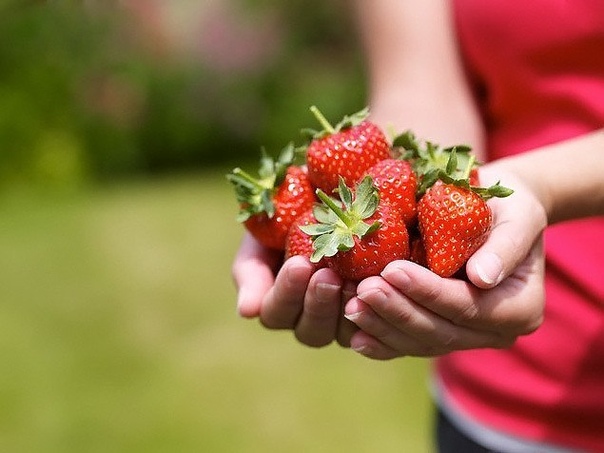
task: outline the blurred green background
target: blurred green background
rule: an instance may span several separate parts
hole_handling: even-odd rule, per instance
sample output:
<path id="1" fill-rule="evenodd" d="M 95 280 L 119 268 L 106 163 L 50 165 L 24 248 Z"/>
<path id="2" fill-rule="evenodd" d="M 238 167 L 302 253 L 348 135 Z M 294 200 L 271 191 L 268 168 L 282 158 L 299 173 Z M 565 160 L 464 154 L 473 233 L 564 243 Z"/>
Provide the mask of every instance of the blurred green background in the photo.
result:
<path id="1" fill-rule="evenodd" d="M 275 153 L 290 140 L 300 141 L 299 128 L 314 125 L 307 106 L 315 103 L 333 120 L 365 106 L 365 76 L 346 1 L 205 0 L 0 1 L 0 452 L 239 452 L 430 451 L 430 408 L 427 379 L 429 362 L 417 359 L 373 363 L 335 345 L 316 350 L 299 345 L 289 332 L 271 332 L 237 317 L 230 267 L 243 228 L 235 223 L 236 203 L 223 175 L 235 164 L 255 166 L 261 145 Z"/>

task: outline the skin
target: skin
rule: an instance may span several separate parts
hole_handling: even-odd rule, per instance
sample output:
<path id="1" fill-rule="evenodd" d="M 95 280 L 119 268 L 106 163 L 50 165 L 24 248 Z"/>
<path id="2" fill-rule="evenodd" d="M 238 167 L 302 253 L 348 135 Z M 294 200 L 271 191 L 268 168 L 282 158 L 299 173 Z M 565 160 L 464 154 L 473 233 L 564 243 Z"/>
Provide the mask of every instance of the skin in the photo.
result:
<path id="1" fill-rule="evenodd" d="M 502 348 L 510 346 L 520 336 L 535 331 L 544 320 L 544 272 L 543 231 L 547 226 L 561 221 L 604 214 L 604 158 L 604 129 L 577 138 L 484 165 L 481 169 L 481 181 L 486 186 L 499 180 L 516 191 L 510 198 L 489 200 L 494 216 L 494 225 L 488 240 L 469 260 L 466 267 L 468 281 L 441 277 L 409 261 L 396 261 L 389 264 L 381 274 L 358 283 L 344 282 L 330 269 L 322 269 L 313 274 L 310 262 L 303 257 L 292 257 L 280 267 L 280 256 L 263 248 L 247 234 L 231 267 L 238 290 L 238 310 L 242 317 L 257 318 L 268 329 L 291 329 L 300 343 L 315 347 L 323 346 L 335 341 L 369 358 L 382 360 L 405 356 L 435 356 L 458 350 L 489 347 Z M 483 125 L 467 85 L 455 47 L 450 13 L 447 1 L 402 2 L 398 0 L 356 0 L 358 24 L 365 50 L 370 77 L 372 120 L 384 127 L 392 126 L 397 130 L 413 129 L 418 137 L 428 137 L 438 143 L 469 143 L 484 161 L 484 136 Z M 530 211 L 530 216 L 517 214 Z"/>

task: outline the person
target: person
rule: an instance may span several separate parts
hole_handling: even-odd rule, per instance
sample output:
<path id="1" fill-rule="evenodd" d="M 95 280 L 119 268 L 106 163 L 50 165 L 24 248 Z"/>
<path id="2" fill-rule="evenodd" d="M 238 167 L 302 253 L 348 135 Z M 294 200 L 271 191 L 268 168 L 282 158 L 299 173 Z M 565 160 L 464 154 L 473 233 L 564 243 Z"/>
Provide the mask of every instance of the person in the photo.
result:
<path id="1" fill-rule="evenodd" d="M 302 344 L 318 347 L 335 341 L 369 358 L 381 360 L 407 356 L 434 357 L 434 395 L 438 409 L 437 439 L 440 452 L 504 451 L 510 452 L 604 451 L 604 117 L 604 4 L 599 0 L 537 0 L 529 1 L 436 0 L 414 1 L 386 0 L 355 0 L 357 22 L 368 68 L 372 119 L 383 126 L 413 130 L 416 135 L 444 145 L 469 143 L 484 163 L 479 172 L 484 186 L 498 181 L 516 191 L 510 198 L 490 200 L 495 223 L 487 241 L 466 263 L 467 280 L 441 277 L 409 261 L 392 261 L 381 274 L 358 283 L 343 282 L 329 269 L 314 271 L 306 258 L 293 257 L 282 264 L 279 255 L 266 249 L 246 234 L 233 263 L 232 273 L 238 289 L 238 309 L 242 317 L 257 318 L 269 329 L 291 329 Z"/>

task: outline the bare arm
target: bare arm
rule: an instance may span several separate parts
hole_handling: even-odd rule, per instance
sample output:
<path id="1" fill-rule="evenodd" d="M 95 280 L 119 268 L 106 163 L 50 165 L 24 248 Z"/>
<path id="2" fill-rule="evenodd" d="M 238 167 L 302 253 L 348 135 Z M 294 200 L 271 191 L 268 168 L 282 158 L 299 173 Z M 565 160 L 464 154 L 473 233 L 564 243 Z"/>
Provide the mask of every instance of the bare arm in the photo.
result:
<path id="1" fill-rule="evenodd" d="M 448 2 L 444 0 L 429 0 L 414 2 L 395 0 L 356 0 L 357 18 L 369 70 L 372 118 L 383 126 L 394 125 L 398 130 L 412 129 L 419 137 L 435 141 L 445 146 L 469 142 L 484 160 L 483 127 L 466 78 L 457 48 L 453 20 Z M 580 217 L 604 214 L 604 129 L 591 134 L 493 163 L 488 173 L 512 173 L 520 179 L 532 190 L 543 207 L 549 224 Z"/>
<path id="2" fill-rule="evenodd" d="M 469 280 L 443 279 L 409 261 L 394 261 L 378 276 L 359 283 L 357 296 L 347 303 L 344 314 L 361 329 L 351 339 L 351 347 L 367 357 L 385 359 L 407 355 L 431 356 L 463 349 L 510 346 L 518 336 L 532 332 L 542 322 L 545 299 L 543 279 L 545 270 L 542 233 L 548 224 L 604 213 L 604 129 L 577 138 L 490 163 L 481 168 L 481 181 L 487 184 L 500 180 L 517 191 L 508 199 L 491 200 L 495 223 L 488 240 L 468 261 L 466 269 Z M 468 143 L 483 151 L 483 129 L 467 85 L 456 49 L 451 16 L 445 1 L 406 2 L 398 0 L 357 1 L 360 25 L 368 59 L 370 73 L 374 118 L 383 125 L 393 124 L 398 128 L 412 128 L 419 136 L 445 144 Z"/>
<path id="3" fill-rule="evenodd" d="M 551 145 L 520 155 L 500 160 L 490 165 L 492 173 L 509 172 L 522 179 L 535 194 L 544 207 L 549 224 L 595 215 L 604 215 L 604 128 L 592 133 Z"/>
<path id="4" fill-rule="evenodd" d="M 504 347 L 514 342 L 517 336 L 531 332 L 542 322 L 544 304 L 542 231 L 547 224 L 577 217 L 604 213 L 604 160 L 600 157 L 604 147 L 604 133 L 598 132 L 574 140 L 486 165 L 482 167 L 485 183 L 500 179 L 517 191 L 508 199 L 491 201 L 497 222 L 487 242 L 468 262 L 467 271 L 470 282 L 442 278 L 408 261 L 393 262 L 381 275 L 361 282 L 357 288 L 344 284 L 327 268 L 311 275 L 310 262 L 299 257 L 288 259 L 275 277 L 275 259 L 247 236 L 233 265 L 233 274 L 239 290 L 239 311 L 244 317 L 257 318 L 268 328 L 293 330 L 302 343 L 317 346 L 327 344 L 335 339 L 371 358 L 391 358 L 403 355 L 436 355 L 454 350 L 482 347 Z M 472 145 L 482 161 L 484 149 L 483 127 L 458 55 L 449 3 L 444 0 L 405 1 L 401 0 L 355 0 L 370 75 L 372 119 L 386 128 L 391 124 L 398 131 L 412 129 L 418 136 L 446 145 L 465 143 Z M 345 304 L 345 314 L 354 324 L 341 318 L 341 304 Z"/>
<path id="5" fill-rule="evenodd" d="M 483 135 L 481 122 L 465 76 L 457 49 L 454 26 L 448 1 L 444 0 L 409 1 L 391 0 L 356 0 L 357 19 L 368 67 L 371 97 L 370 102 L 373 120 L 385 127 L 392 125 L 399 132 L 411 128 L 418 137 L 432 140 L 445 146 L 463 143 L 472 145 L 483 161 Z"/>

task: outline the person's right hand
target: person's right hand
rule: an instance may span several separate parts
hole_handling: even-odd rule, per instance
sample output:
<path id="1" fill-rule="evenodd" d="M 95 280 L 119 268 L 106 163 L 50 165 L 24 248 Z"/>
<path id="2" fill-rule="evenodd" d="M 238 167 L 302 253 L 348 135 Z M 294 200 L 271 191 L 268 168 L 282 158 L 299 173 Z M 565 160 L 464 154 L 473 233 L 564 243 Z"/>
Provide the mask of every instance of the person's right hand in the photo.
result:
<path id="1" fill-rule="evenodd" d="M 246 233 L 232 266 L 232 274 L 238 290 L 238 311 L 241 316 L 247 318 L 258 318 L 265 327 L 271 329 L 289 329 L 294 331 L 296 338 L 305 345 L 316 347 L 324 346 L 336 340 L 343 346 L 349 346 L 351 337 L 357 329 L 355 325 L 343 317 L 343 304 L 356 294 L 356 286 L 348 282 L 344 282 L 335 272 L 328 268 L 320 269 L 315 272 L 313 266 L 307 258 L 295 256 L 282 263 L 282 254 L 262 246 L 250 234 Z"/>

